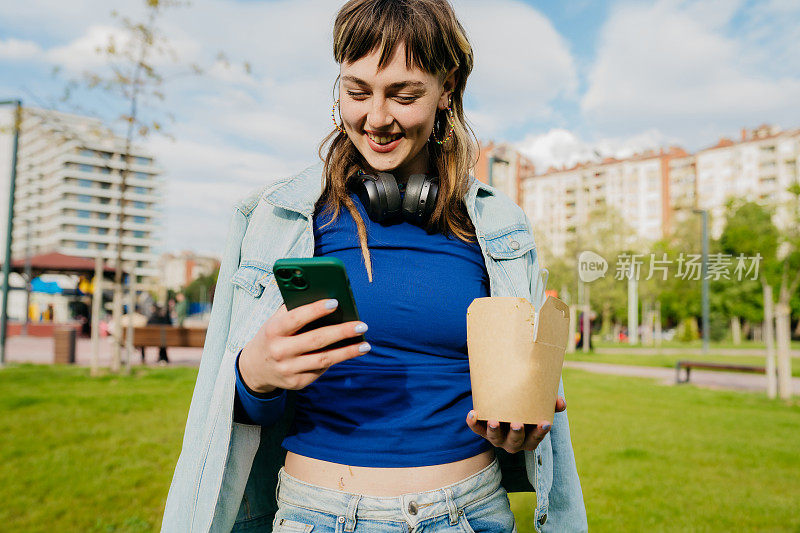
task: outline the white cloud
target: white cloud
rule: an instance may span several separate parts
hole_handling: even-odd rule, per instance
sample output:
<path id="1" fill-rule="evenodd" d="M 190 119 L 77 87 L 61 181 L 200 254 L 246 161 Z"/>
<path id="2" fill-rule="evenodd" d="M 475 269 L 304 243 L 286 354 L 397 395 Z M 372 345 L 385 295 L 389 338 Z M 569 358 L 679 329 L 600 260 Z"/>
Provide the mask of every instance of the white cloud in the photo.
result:
<path id="1" fill-rule="evenodd" d="M 40 46 L 33 41 L 10 38 L 0 42 L 0 59 L 7 60 L 29 60 L 35 58 L 40 55 L 42 51 Z"/>
<path id="2" fill-rule="evenodd" d="M 473 45 L 475 65 L 467 84 L 467 91 L 472 105 L 467 109 L 468 117 L 475 123 L 479 137 L 495 136 L 507 128 L 544 120 L 553 116 L 553 100 L 561 96 L 573 97 L 576 89 L 577 75 L 574 60 L 564 39 L 555 29 L 549 20 L 532 7 L 513 0 L 498 0 L 491 2 L 475 0 L 454 1 L 454 7 Z"/>
<path id="3" fill-rule="evenodd" d="M 800 110 L 796 105 L 800 92 L 800 78 L 795 71 L 791 76 L 771 77 L 764 73 L 767 69 L 747 59 L 753 57 L 743 38 L 730 28 L 734 15 L 740 15 L 741 2 L 714 0 L 688 1 L 662 0 L 653 4 L 623 4 L 613 11 L 603 29 L 596 61 L 589 73 L 589 85 L 581 103 L 581 108 L 589 122 L 597 129 L 614 135 L 654 127 L 672 135 L 680 135 L 691 144 L 712 143 L 719 134 L 737 130 L 740 126 L 768 121 L 800 121 Z"/>
<path id="4" fill-rule="evenodd" d="M 644 131 L 633 136 L 622 138 L 605 138 L 594 141 L 585 141 L 573 132 L 560 128 L 555 128 L 544 134 L 528 136 L 516 145 L 519 150 L 533 161 L 536 166 L 538 172 L 546 171 L 550 166 L 558 168 L 563 166 L 570 167 L 579 162 L 596 161 L 606 157 L 625 158 L 647 150 L 657 150 L 661 147 L 674 143 L 674 139 L 670 140 L 657 130 Z"/>

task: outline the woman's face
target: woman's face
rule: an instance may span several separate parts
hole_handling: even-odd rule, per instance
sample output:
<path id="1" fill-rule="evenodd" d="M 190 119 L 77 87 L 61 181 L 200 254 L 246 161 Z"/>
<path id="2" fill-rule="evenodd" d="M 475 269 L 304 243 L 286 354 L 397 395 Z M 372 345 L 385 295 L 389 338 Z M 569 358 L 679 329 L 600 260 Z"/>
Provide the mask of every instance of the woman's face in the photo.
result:
<path id="1" fill-rule="evenodd" d="M 437 77 L 414 66 L 409 71 L 405 63 L 405 44 L 397 43 L 390 62 L 384 70 L 378 70 L 379 51 L 375 51 L 355 62 L 341 64 L 340 101 L 340 112 L 344 127 L 349 137 L 371 168 L 366 170 L 391 172 L 399 179 L 404 179 L 411 174 L 428 172 L 426 143 L 432 131 L 437 109 L 446 109 L 454 82 L 454 68 L 442 84 Z"/>

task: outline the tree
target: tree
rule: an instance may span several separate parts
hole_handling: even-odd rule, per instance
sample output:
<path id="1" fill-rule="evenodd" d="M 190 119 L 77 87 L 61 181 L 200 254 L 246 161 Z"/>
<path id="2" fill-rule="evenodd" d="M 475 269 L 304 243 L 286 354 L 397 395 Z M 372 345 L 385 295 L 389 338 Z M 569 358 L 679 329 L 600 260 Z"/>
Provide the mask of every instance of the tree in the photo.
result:
<path id="1" fill-rule="evenodd" d="M 90 90 L 100 90 L 115 97 L 125 109 L 118 117 L 125 126 L 125 144 L 120 186 L 120 208 L 117 231 L 113 317 L 115 338 L 121 338 L 121 325 L 123 286 L 122 250 L 123 224 L 125 217 L 127 178 L 131 170 L 131 152 L 135 143 L 146 138 L 153 132 L 169 136 L 163 127 L 162 115 L 173 120 L 171 113 L 158 108 L 158 103 L 166 101 L 162 86 L 166 79 L 166 74 L 156 66 L 158 58 L 168 58 L 178 65 L 178 58 L 158 24 L 167 9 L 189 5 L 175 0 L 144 0 L 145 10 L 144 20 L 136 21 L 112 11 L 112 15 L 119 20 L 127 38 L 120 43 L 111 35 L 105 47 L 98 47 L 96 51 L 106 59 L 105 67 L 95 72 L 87 72 L 78 80 L 72 80 L 67 84 L 64 99 L 68 101 L 77 87 L 84 87 Z M 205 69 L 196 64 L 189 64 L 188 70 L 173 72 L 170 77 L 203 74 Z M 118 371 L 121 364 L 120 346 L 113 342 L 111 370 Z M 220 52 L 215 59 L 227 67 L 231 66 L 224 53 Z M 127 372 L 130 368 L 131 353 L 125 359 Z M 250 75 L 250 65 L 244 62 L 244 71 Z M 129 321 L 128 335 L 132 335 L 132 326 Z"/>

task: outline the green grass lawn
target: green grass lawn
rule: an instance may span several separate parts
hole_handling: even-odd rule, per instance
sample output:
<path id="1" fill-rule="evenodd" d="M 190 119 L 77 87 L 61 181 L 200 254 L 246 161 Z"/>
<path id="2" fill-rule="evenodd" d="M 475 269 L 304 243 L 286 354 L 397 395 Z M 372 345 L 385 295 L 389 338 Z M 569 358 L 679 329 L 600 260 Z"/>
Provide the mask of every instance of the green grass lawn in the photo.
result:
<path id="1" fill-rule="evenodd" d="M 616 353 L 605 353 L 601 354 L 592 352 L 585 354 L 580 350 L 566 354 L 565 359 L 569 361 L 582 361 L 614 364 L 648 366 L 674 368 L 678 360 L 702 361 L 734 364 L 766 366 L 765 357 L 755 356 L 723 355 L 711 353 L 706 356 L 701 354 L 693 355 L 674 355 L 670 354 L 646 355 L 628 353 L 623 349 Z M 792 375 L 800 378 L 800 359 L 792 358 Z"/>
<path id="2" fill-rule="evenodd" d="M 710 391 L 687 386 L 678 388 L 655 385 L 649 380 L 592 374 L 565 368 L 564 377 L 573 440 L 591 531 L 775 531 L 800 532 L 800 401 L 788 406 L 757 394 Z M 7 531 L 157 531 L 179 447 L 197 370 L 182 368 L 147 368 L 127 377 L 88 378 L 87 369 L 23 365 L 0 370 L 0 499 L 0 529 Z M 510 494 L 520 533 L 535 531 L 531 525 L 534 494 Z"/>
<path id="3" fill-rule="evenodd" d="M 747 340 L 743 340 L 738 346 L 730 340 L 722 341 L 710 341 L 709 346 L 710 350 L 719 349 L 766 349 L 765 342 L 758 342 Z M 632 347 L 622 343 L 602 340 L 598 334 L 593 334 L 591 339 L 594 346 L 604 348 L 612 348 L 624 350 L 630 348 L 654 348 L 654 346 L 645 346 L 639 345 Z M 676 340 L 665 341 L 664 339 L 661 344 L 661 348 L 672 348 L 701 349 L 703 345 L 702 339 L 685 342 Z M 790 349 L 795 350 L 800 350 L 800 341 L 791 341 L 790 345 Z"/>

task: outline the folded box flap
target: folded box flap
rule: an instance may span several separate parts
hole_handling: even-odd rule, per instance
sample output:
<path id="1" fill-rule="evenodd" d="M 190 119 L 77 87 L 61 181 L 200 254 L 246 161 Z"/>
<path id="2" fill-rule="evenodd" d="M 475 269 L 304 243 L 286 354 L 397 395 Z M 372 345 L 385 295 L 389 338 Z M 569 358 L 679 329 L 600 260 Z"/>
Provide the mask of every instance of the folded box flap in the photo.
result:
<path id="1" fill-rule="evenodd" d="M 548 296 L 540 310 L 538 321 L 536 342 L 541 342 L 560 347 L 565 349 L 568 343 L 569 331 L 569 307 L 562 301 L 552 296 Z"/>

